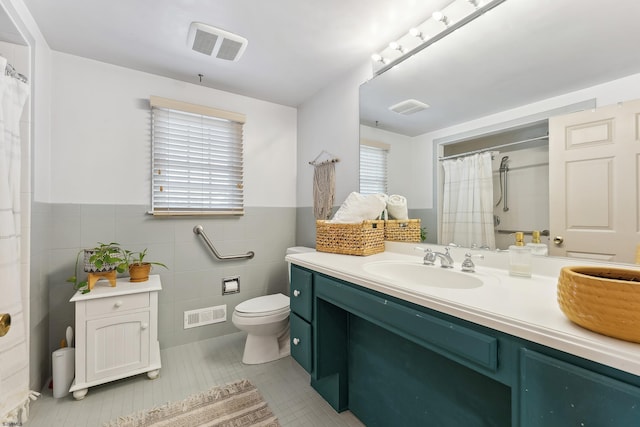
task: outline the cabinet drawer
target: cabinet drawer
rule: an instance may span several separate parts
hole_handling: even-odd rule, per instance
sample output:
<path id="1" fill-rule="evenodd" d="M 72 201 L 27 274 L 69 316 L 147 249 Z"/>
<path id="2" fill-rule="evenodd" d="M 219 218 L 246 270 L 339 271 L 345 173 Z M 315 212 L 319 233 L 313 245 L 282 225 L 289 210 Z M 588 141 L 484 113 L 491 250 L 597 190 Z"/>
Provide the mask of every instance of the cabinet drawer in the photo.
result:
<path id="1" fill-rule="evenodd" d="M 291 311 L 295 313 L 304 319 L 310 322 L 312 319 L 313 276 L 311 272 L 292 265 L 291 270 L 290 307 Z"/>
<path id="2" fill-rule="evenodd" d="M 311 325 L 304 320 L 293 313 L 290 316 L 291 355 L 307 372 L 311 372 L 312 368 L 312 330 Z"/>
<path id="3" fill-rule="evenodd" d="M 149 306 L 149 292 L 143 292 L 143 293 L 124 295 L 90 300 L 86 301 L 86 317 L 92 317 L 100 315 L 117 313 L 130 310 L 150 307 Z"/>

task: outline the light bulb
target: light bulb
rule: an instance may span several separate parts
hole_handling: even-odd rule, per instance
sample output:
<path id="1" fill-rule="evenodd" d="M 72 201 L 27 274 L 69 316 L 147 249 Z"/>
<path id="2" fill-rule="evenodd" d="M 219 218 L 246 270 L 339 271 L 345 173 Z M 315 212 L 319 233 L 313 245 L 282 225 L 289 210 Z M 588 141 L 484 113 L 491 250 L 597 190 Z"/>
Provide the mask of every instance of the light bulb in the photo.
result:
<path id="1" fill-rule="evenodd" d="M 448 25 L 448 21 L 446 16 L 441 12 L 439 11 L 433 12 L 432 17 L 432 18 L 437 21 L 443 22 L 443 24 Z"/>
<path id="2" fill-rule="evenodd" d="M 423 40 L 424 40 L 424 38 L 421 31 L 419 29 L 415 28 L 411 28 L 409 31 L 410 35 L 417 37 Z"/>
<path id="3" fill-rule="evenodd" d="M 389 42 L 389 48 L 393 50 L 397 50 L 403 53 L 405 52 L 403 48 L 399 43 L 395 42 L 391 42 L 390 44 Z"/>
<path id="4" fill-rule="evenodd" d="M 379 54 L 376 53 L 371 55 L 371 59 L 375 62 L 384 62 L 384 61 L 383 57 Z"/>

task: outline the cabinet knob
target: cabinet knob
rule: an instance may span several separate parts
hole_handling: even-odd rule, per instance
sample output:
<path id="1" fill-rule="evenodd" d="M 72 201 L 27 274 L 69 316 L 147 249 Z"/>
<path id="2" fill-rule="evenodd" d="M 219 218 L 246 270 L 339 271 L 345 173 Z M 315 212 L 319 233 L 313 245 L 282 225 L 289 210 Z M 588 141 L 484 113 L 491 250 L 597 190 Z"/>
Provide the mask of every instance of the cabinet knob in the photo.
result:
<path id="1" fill-rule="evenodd" d="M 144 330 L 146 330 L 149 326 L 149 324 L 145 322 L 144 321 L 141 325 L 141 329 Z"/>
<path id="2" fill-rule="evenodd" d="M 301 293 L 300 291 L 296 289 L 295 291 L 294 289 L 293 295 L 294 293 L 294 297 L 298 297 Z"/>
<path id="3" fill-rule="evenodd" d="M 556 246 L 560 246 L 564 241 L 564 240 L 563 236 L 555 236 L 553 240 L 553 241 Z"/>
<path id="4" fill-rule="evenodd" d="M 293 341 L 293 344 L 297 346 L 300 342 L 300 339 L 298 338 L 293 338 L 292 343 Z"/>
<path id="5" fill-rule="evenodd" d="M 116 308 L 120 308 L 122 306 L 123 302 L 122 300 L 119 300 L 115 302 L 114 307 Z"/>

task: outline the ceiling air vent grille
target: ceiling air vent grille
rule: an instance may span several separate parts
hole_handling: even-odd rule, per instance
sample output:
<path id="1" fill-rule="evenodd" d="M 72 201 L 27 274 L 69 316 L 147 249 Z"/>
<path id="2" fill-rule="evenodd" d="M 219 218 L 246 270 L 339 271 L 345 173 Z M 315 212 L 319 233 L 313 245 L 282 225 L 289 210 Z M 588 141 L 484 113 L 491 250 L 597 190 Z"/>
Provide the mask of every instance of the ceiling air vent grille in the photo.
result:
<path id="1" fill-rule="evenodd" d="M 187 45 L 194 51 L 220 59 L 232 61 L 237 61 L 242 55 L 248 43 L 247 39 L 232 33 L 201 23 L 193 22 L 190 27 Z"/>
<path id="2" fill-rule="evenodd" d="M 210 56 L 213 52 L 218 36 L 198 29 L 196 31 L 194 40 L 192 46 L 193 50 Z"/>
<path id="3" fill-rule="evenodd" d="M 389 110 L 403 115 L 408 115 L 413 114 L 426 109 L 429 108 L 429 105 L 414 99 L 408 99 L 389 107 Z"/>

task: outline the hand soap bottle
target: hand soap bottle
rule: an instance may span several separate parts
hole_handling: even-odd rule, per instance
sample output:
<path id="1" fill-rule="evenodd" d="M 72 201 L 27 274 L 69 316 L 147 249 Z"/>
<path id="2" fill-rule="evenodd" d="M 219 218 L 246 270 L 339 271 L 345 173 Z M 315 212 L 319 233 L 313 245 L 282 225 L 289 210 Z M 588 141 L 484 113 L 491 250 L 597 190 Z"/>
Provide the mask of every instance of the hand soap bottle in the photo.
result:
<path id="1" fill-rule="evenodd" d="M 540 231 L 532 231 L 532 242 L 525 245 L 531 248 L 532 255 L 541 256 L 548 256 L 548 245 L 541 243 L 540 238 Z"/>
<path id="2" fill-rule="evenodd" d="M 524 244 L 524 234 L 521 232 L 516 232 L 515 235 L 516 240 L 514 245 L 509 246 L 509 274 L 513 276 L 526 277 L 531 277 L 532 271 L 532 249 Z"/>

